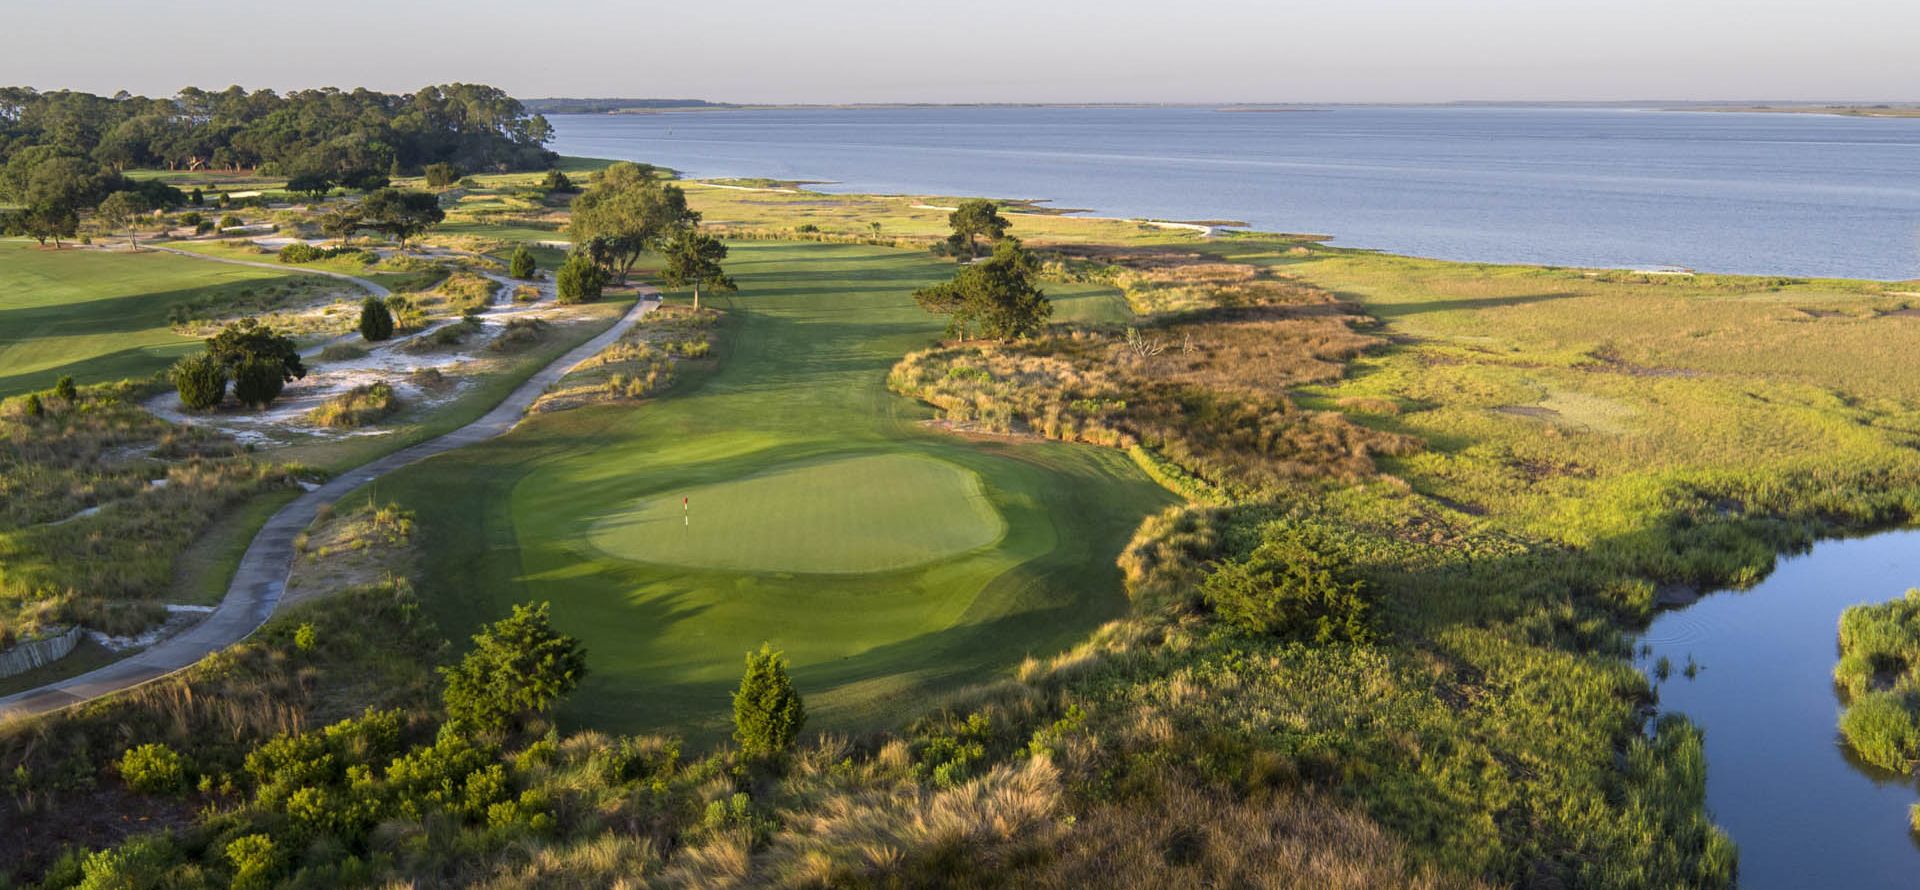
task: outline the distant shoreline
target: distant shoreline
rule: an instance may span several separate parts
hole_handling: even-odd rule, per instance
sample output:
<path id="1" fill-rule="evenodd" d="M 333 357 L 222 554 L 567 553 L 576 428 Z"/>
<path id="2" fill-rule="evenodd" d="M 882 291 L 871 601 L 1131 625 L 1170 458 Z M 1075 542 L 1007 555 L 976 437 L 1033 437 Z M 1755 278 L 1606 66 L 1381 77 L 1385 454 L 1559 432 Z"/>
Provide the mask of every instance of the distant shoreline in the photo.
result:
<path id="1" fill-rule="evenodd" d="M 955 109 L 1180 109 L 1211 110 L 1224 113 L 1304 113 L 1373 108 L 1477 109 L 1647 110 L 1672 112 L 1820 114 L 1859 117 L 1920 117 L 1920 102 L 1743 102 L 1672 100 L 1569 101 L 1343 102 L 1031 102 L 970 102 L 728 103 L 693 100 L 602 99 L 598 100 L 538 99 L 524 101 L 528 110 L 549 115 L 640 115 L 754 111 Z"/>

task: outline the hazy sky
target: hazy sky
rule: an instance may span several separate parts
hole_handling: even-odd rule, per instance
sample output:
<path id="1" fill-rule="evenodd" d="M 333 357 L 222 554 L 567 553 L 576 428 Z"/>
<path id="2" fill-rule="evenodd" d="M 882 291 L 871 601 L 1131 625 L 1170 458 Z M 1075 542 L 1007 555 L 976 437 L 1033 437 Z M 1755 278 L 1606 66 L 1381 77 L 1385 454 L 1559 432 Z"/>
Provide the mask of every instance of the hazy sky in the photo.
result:
<path id="1" fill-rule="evenodd" d="M 0 41 L 0 84 L 168 95 L 184 85 L 291 88 L 328 85 L 399 90 L 454 80 L 493 83 L 519 96 L 671 97 L 753 102 L 924 101 L 1437 101 L 1463 99 L 1920 99 L 1920 2 L 1911 0 L 997 0 L 948 3 L 893 0 L 547 0 L 364 0 L 136 3 L 129 0 L 0 0 L 6 9 Z"/>

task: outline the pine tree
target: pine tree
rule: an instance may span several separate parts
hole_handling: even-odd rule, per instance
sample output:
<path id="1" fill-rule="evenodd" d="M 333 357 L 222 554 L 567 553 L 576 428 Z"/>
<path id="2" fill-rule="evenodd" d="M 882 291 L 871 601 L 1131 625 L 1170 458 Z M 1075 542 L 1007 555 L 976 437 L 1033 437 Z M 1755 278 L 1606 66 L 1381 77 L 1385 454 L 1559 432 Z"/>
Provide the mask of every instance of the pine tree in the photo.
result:
<path id="1" fill-rule="evenodd" d="M 786 754 L 794 748 L 805 721 L 805 706 L 790 680 L 785 655 L 765 643 L 746 657 L 746 670 L 739 688 L 733 696 L 735 739 L 748 756 L 764 758 Z"/>

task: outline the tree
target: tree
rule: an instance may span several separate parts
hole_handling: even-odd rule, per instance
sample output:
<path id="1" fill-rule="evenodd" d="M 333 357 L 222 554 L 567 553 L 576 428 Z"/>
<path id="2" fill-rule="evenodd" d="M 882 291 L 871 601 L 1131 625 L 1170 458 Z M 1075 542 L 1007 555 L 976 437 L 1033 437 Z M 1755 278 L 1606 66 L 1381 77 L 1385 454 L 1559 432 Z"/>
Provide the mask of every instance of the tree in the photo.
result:
<path id="1" fill-rule="evenodd" d="M 794 748 L 806 718 L 804 704 L 789 678 L 785 655 L 764 642 L 758 650 L 747 654 L 745 675 L 733 697 L 734 738 L 748 756 L 766 758 L 785 754 Z"/>
<path id="2" fill-rule="evenodd" d="M 224 398 L 229 378 L 228 368 L 208 352 L 181 358 L 169 369 L 169 378 L 177 390 L 184 405 L 192 410 L 207 410 L 219 405 Z"/>
<path id="3" fill-rule="evenodd" d="M 915 300 L 928 312 L 949 317 L 948 333 L 964 340 L 976 327 L 982 336 L 992 339 L 1010 339 L 1034 334 L 1051 317 L 1052 308 L 1043 291 L 1037 287 L 1038 265 L 1016 239 L 1001 240 L 990 259 L 962 267 L 953 280 L 915 291 Z"/>
<path id="4" fill-rule="evenodd" d="M 319 224 L 322 232 L 330 237 L 338 238 L 345 245 L 357 231 L 363 227 L 363 218 L 359 208 L 354 205 L 332 207 L 321 216 Z"/>
<path id="5" fill-rule="evenodd" d="M 233 381 L 235 397 L 247 406 L 264 407 L 278 397 L 287 382 L 304 377 L 306 372 L 294 340 L 250 317 L 228 325 L 207 341 L 209 355 L 224 368 Z"/>
<path id="6" fill-rule="evenodd" d="M 7 214 L 4 220 L 4 233 L 10 236 L 21 236 L 32 237 L 43 247 L 49 239 L 54 241 L 56 249 L 62 246 L 60 239 L 74 237 L 78 233 L 79 217 L 72 209 L 41 205 L 26 208 Z"/>
<path id="7" fill-rule="evenodd" d="M 446 682 L 443 696 L 450 719 L 477 731 L 490 732 L 507 728 L 512 721 L 529 714 L 544 712 L 578 685 L 587 672 L 584 650 L 574 638 L 557 633 L 550 624 L 550 603 L 542 602 L 537 606 L 515 605 L 510 616 L 494 623 L 472 637 L 474 646 L 457 665 L 440 668 Z"/>
<path id="8" fill-rule="evenodd" d="M 151 209 L 145 199 L 135 192 L 122 191 L 109 194 L 96 210 L 96 221 L 109 233 L 123 229 L 127 231 L 130 246 L 137 250 L 138 246 L 134 226 L 136 220 Z"/>
<path id="9" fill-rule="evenodd" d="M 576 244 L 598 243 L 592 252 L 605 269 L 625 285 L 633 266 L 646 253 L 679 228 L 698 222 L 699 214 L 688 208 L 684 192 L 679 187 L 657 180 L 653 167 L 623 162 L 603 170 L 591 185 L 572 205 L 571 233 Z"/>
<path id="10" fill-rule="evenodd" d="M 991 241 L 996 242 L 1003 238 L 1011 223 L 999 214 L 998 207 L 994 202 L 983 199 L 969 199 L 961 202 L 949 216 L 949 224 L 953 232 L 948 243 L 955 248 L 964 242 L 971 258 L 979 258 L 978 238 L 984 235 Z"/>
<path id="11" fill-rule="evenodd" d="M 698 311 L 700 290 L 703 285 L 716 292 L 729 293 L 737 290 L 735 283 L 724 271 L 720 263 L 727 255 L 728 249 L 720 240 L 701 233 L 692 224 L 678 229 L 663 248 L 664 265 L 661 276 L 670 287 L 692 287 L 694 308 Z"/>
<path id="12" fill-rule="evenodd" d="M 446 214 L 440 207 L 438 198 L 431 193 L 383 188 L 370 193 L 361 203 L 358 209 L 361 219 L 360 226 L 387 234 L 403 248 L 411 237 L 444 220 Z"/>
<path id="13" fill-rule="evenodd" d="M 550 194 L 565 194 L 576 193 L 580 190 L 565 173 L 556 168 L 548 170 L 541 186 Z"/>
<path id="14" fill-rule="evenodd" d="M 441 162 L 426 165 L 423 172 L 427 183 L 430 187 L 443 188 L 456 184 L 460 178 L 460 172 L 453 165 Z"/>
<path id="15" fill-rule="evenodd" d="M 326 196 L 334 186 L 334 180 L 327 174 L 310 172 L 291 177 L 285 186 L 288 191 L 306 195 L 311 200 L 317 201 Z"/>
<path id="16" fill-rule="evenodd" d="M 392 337 L 395 325 L 393 316 L 383 300 L 378 297 L 369 295 L 362 304 L 358 328 L 364 339 L 375 342 L 388 340 Z"/>
<path id="17" fill-rule="evenodd" d="M 512 278 L 523 280 L 530 280 L 534 278 L 537 266 L 533 256 L 523 243 L 517 246 L 510 259 L 509 273 Z"/>
<path id="18" fill-rule="evenodd" d="M 558 300 L 562 303 L 592 302 L 600 298 L 606 282 L 606 273 L 601 266 L 593 262 L 586 253 L 576 250 L 570 254 L 556 275 Z"/>
<path id="19" fill-rule="evenodd" d="M 188 203 L 196 207 L 204 206 L 205 202 L 204 193 L 201 188 L 195 187 L 190 192 L 188 198 Z"/>

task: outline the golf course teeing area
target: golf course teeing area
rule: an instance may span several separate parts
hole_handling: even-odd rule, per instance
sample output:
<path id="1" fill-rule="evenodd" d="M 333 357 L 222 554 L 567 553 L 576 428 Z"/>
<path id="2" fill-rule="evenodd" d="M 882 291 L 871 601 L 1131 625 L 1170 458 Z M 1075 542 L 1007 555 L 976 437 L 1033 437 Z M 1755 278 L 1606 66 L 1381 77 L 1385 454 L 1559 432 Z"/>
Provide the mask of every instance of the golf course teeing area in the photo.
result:
<path id="1" fill-rule="evenodd" d="M 788 653 L 814 729 L 855 730 L 894 723 L 951 690 L 1069 647 L 1128 607 L 1115 559 L 1144 516 L 1173 502 L 1119 451 L 1028 440 L 972 441 L 925 427 L 930 410 L 885 388 L 886 373 L 900 356 L 933 343 L 940 327 L 911 300 L 913 289 L 951 274 L 953 266 L 918 252 L 868 246 L 740 242 L 726 263 L 741 291 L 721 303 L 727 314 L 714 369 L 683 366 L 683 381 L 664 398 L 535 416 L 510 435 L 413 466 L 378 483 L 378 494 L 417 512 L 421 558 L 415 587 L 445 634 L 457 641 L 519 602 L 551 600 L 556 626 L 585 642 L 590 675 L 560 711 L 564 723 L 622 732 L 671 731 L 699 745 L 724 739 L 745 653 L 765 640 Z M 1093 288 L 1061 285 L 1055 296 L 1072 298 Z"/>

